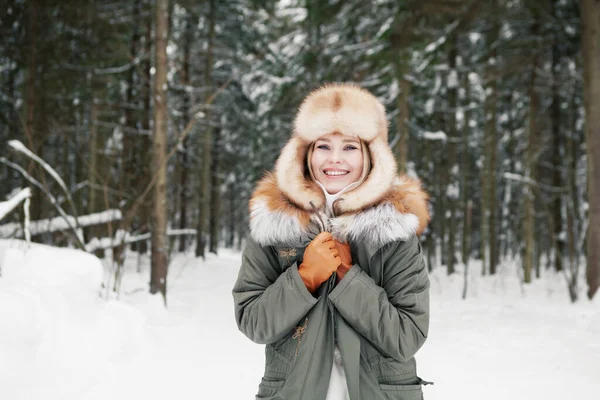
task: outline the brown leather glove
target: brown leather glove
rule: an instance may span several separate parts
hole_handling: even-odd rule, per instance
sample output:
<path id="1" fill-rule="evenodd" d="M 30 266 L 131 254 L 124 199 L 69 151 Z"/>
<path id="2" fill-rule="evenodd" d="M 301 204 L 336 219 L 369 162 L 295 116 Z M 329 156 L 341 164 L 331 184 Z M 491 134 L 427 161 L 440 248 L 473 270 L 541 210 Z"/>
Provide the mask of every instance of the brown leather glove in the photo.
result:
<path id="1" fill-rule="evenodd" d="M 342 279 L 352 266 L 352 262 L 351 251 L 350 247 L 348 243 L 341 243 L 336 240 L 334 240 L 337 249 L 340 256 L 341 262 L 340 266 L 337 268 L 336 273 L 337 277 L 336 282 L 338 282 Z"/>
<path id="2" fill-rule="evenodd" d="M 301 277 L 305 285 L 310 292 L 314 293 L 323 282 L 330 278 L 332 274 L 336 271 L 341 262 L 333 237 L 330 232 L 322 232 L 314 239 L 309 244 L 306 248 L 304 254 L 303 261 L 298 268 Z"/>

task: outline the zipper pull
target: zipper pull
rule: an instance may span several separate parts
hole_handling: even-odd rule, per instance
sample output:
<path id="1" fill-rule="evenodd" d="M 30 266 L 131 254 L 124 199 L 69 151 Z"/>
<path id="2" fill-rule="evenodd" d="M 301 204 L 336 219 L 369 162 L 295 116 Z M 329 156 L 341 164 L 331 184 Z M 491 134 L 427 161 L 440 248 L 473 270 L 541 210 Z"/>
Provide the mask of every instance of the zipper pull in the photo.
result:
<path id="1" fill-rule="evenodd" d="M 298 343 L 296 347 L 295 354 L 296 357 L 298 354 L 299 348 L 302 341 L 302 336 L 306 330 L 308 319 L 308 317 L 306 317 L 304 322 L 303 325 L 298 325 L 295 329 L 295 331 L 293 335 L 292 334 L 292 339 L 298 339 Z"/>
<path id="2" fill-rule="evenodd" d="M 419 376 L 418 378 L 418 384 L 420 384 L 424 386 L 430 385 L 434 385 L 434 382 L 426 381 L 422 379 Z"/>

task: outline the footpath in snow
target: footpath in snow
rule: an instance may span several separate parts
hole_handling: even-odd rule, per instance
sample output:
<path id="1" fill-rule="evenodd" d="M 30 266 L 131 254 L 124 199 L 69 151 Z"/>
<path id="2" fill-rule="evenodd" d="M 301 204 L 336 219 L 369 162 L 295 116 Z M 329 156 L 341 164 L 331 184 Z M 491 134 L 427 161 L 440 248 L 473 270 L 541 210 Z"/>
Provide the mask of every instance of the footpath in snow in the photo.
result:
<path id="1" fill-rule="evenodd" d="M 15 240 L 0 240 L 0 400 L 52 400 L 213 399 L 253 399 L 263 371 L 264 347 L 251 342 L 238 331 L 234 321 L 231 291 L 240 264 L 241 254 L 222 249 L 219 256 L 210 255 L 205 262 L 190 255 L 175 255 L 170 266 L 168 281 L 168 308 L 164 308 L 161 297 L 147 294 L 148 258 L 142 258 L 141 273 L 136 272 L 137 258 L 133 255 L 128 260 L 119 300 L 104 300 L 100 286 L 107 273 L 100 260 L 80 251 L 28 244 Z M 442 269 L 431 274 L 432 317 L 429 339 L 417 356 L 420 377 L 436 384 L 424 388 L 425 399 L 483 399 L 490 400 L 539 399 L 550 400 L 593 399 L 600 393 L 600 299 L 570 304 L 562 276 L 551 274 L 522 290 L 517 280 L 514 266 L 504 266 L 494 278 L 471 277 L 467 301 L 461 300 L 462 276 L 447 277 Z M 479 271 L 474 263 L 471 271 Z"/>

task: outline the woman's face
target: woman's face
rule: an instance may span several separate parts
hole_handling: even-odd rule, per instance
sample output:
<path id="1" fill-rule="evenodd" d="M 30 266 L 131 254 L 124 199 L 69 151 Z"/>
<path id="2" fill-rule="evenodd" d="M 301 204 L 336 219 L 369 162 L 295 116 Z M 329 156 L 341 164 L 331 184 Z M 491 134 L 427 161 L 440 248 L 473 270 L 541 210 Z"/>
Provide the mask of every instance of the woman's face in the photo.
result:
<path id="1" fill-rule="evenodd" d="M 350 184 L 359 180 L 361 176 L 363 167 L 363 156 L 361 146 L 359 139 L 337 133 L 333 133 L 322 136 L 316 141 L 310 162 L 315 179 L 323 185 L 329 194 L 336 194 Z"/>

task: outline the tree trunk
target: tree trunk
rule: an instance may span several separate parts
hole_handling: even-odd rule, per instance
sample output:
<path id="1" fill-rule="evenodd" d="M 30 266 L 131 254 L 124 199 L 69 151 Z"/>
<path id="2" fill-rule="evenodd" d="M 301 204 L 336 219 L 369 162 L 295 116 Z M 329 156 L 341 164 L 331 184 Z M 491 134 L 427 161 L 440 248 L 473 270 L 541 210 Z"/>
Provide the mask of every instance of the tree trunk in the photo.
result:
<path id="1" fill-rule="evenodd" d="M 409 47 L 411 42 L 413 17 L 408 17 L 406 21 L 397 22 L 398 31 L 393 34 L 392 39 L 392 46 L 394 50 L 392 55 L 396 73 L 396 79 L 398 83 L 400 91 L 396 101 L 398 112 L 396 119 L 396 127 L 399 137 L 394 149 L 399 173 L 405 172 L 407 167 L 409 147 L 409 131 L 410 109 L 411 82 L 406 78 L 410 71 L 410 54 Z"/>
<path id="2" fill-rule="evenodd" d="M 436 255 L 439 265 L 447 265 L 448 261 L 448 255 L 446 250 L 447 230 L 446 205 L 446 198 L 445 193 L 447 186 L 447 181 L 448 161 L 446 157 L 438 156 L 440 160 L 434 168 L 434 182 L 436 182 L 435 189 L 435 216 L 434 221 L 437 221 L 435 240 Z M 434 143 L 434 147 L 438 147 L 437 151 L 441 152 L 445 152 L 445 143 Z M 443 122 L 438 122 L 437 129 L 443 129 Z M 438 112 L 438 117 L 442 114 Z"/>
<path id="3" fill-rule="evenodd" d="M 133 105 L 136 100 L 135 90 L 136 82 L 136 68 L 131 68 L 128 72 L 125 110 L 124 114 L 125 120 L 125 129 L 123 135 L 123 168 L 121 182 L 122 198 L 136 195 L 131 190 L 134 186 L 139 178 L 137 175 L 136 159 L 135 154 L 140 150 L 136 148 L 136 135 L 131 132 L 137 128 L 137 119 L 135 114 Z M 139 25 L 135 24 L 133 28 L 133 34 L 131 38 L 130 49 L 130 58 L 133 59 L 137 54 L 140 41 L 140 34 Z M 135 0 L 133 19 L 138 22 L 141 18 L 141 7 L 140 0 Z"/>
<path id="4" fill-rule="evenodd" d="M 141 118 L 141 122 L 142 128 L 146 133 L 150 132 L 152 86 L 151 75 L 151 58 L 149 55 L 142 64 L 141 73 L 143 112 Z M 140 137 L 141 149 L 137 154 L 136 163 L 138 167 L 138 174 L 139 180 L 137 193 L 141 193 L 150 178 L 150 174 L 152 170 L 150 153 L 151 151 L 151 139 L 149 135 L 145 134 Z M 149 225 L 151 205 L 151 197 L 147 196 L 140 207 L 137 225 L 137 230 L 144 232 L 149 231 Z M 146 30 L 144 40 L 144 53 L 150 55 L 152 48 L 152 17 L 150 13 L 146 19 Z M 148 252 L 148 241 L 140 241 L 137 247 L 138 253 L 145 254 Z M 146 0 L 146 9 L 152 9 L 151 0 Z"/>
<path id="5" fill-rule="evenodd" d="M 189 186 L 188 181 L 189 168 L 187 151 L 189 141 L 187 136 L 183 141 L 181 151 L 178 152 L 179 176 L 179 187 L 178 191 L 179 197 L 179 228 L 184 229 L 188 227 L 187 216 Z M 193 20 L 192 15 L 188 12 L 185 22 L 184 51 L 181 81 L 186 86 L 191 86 L 191 69 L 190 56 L 193 39 Z M 184 126 L 190 120 L 191 94 L 184 88 L 183 99 L 183 116 Z M 186 235 L 181 235 L 179 241 L 179 251 L 183 253 L 186 249 Z"/>
<path id="6" fill-rule="evenodd" d="M 153 173 L 158 176 L 153 189 L 153 200 L 151 241 L 152 245 L 150 293 L 154 294 L 160 292 L 163 296 L 166 305 L 167 274 L 168 260 L 167 256 L 168 246 L 166 231 L 168 218 L 167 213 L 167 195 L 166 191 L 167 177 L 166 155 L 167 151 L 167 74 L 168 62 L 167 55 L 168 17 L 168 0 L 156 0 L 155 55 L 154 101 L 153 163 Z"/>
<path id="7" fill-rule="evenodd" d="M 423 241 L 423 245 L 427 254 L 427 261 L 428 271 L 432 272 L 434 266 L 441 262 L 436 257 L 436 243 L 439 232 L 437 227 L 430 230 Z M 425 172 L 423 177 L 428 180 L 424 183 L 426 187 L 431 187 L 433 192 L 436 187 L 432 182 L 434 182 L 434 172 L 433 168 L 435 168 L 433 163 L 425 163 L 424 168 Z M 426 140 L 423 146 L 423 159 L 428 160 L 432 160 L 432 153 L 433 141 Z M 438 212 L 437 208 L 434 209 L 432 222 L 435 226 Z"/>
<path id="8" fill-rule="evenodd" d="M 127 88 L 125 98 L 125 102 L 123 140 L 123 150 L 121 154 L 121 175 L 119 181 L 120 198 L 124 201 L 126 199 L 131 199 L 126 204 L 131 205 L 137 195 L 133 189 L 139 181 L 138 170 L 136 166 L 136 154 L 139 150 L 136 147 L 136 138 L 139 136 L 133 133 L 137 128 L 137 120 L 133 105 L 136 101 L 135 89 L 136 83 L 136 69 L 132 68 L 128 71 L 127 82 Z M 130 46 L 130 59 L 134 59 L 138 51 L 140 40 L 140 35 L 139 24 L 134 25 Z M 113 261 L 117 263 L 119 272 L 124 261 L 126 244 L 123 242 L 113 249 Z M 141 17 L 141 7 L 140 0 L 135 0 L 133 16 L 135 21 L 140 21 Z M 116 284 L 119 279 L 115 279 Z"/>
<path id="9" fill-rule="evenodd" d="M 576 138 L 577 126 L 577 115 L 579 108 L 577 102 L 578 92 L 574 90 L 572 96 L 570 108 L 568 136 L 565 145 L 567 174 L 566 185 L 567 193 L 565 197 L 566 211 L 566 221 L 568 265 L 568 284 L 571 301 L 574 302 L 578 299 L 578 273 L 579 251 L 577 247 L 577 241 L 576 234 L 579 230 L 577 208 L 578 202 L 576 166 L 575 149 L 578 145 Z"/>
<path id="10" fill-rule="evenodd" d="M 586 137 L 589 219 L 589 227 L 587 239 L 587 261 L 586 276 L 588 287 L 587 297 L 592 300 L 600 285 L 600 0 L 582 0 L 582 8 L 581 12 L 583 29 L 582 38 L 583 45 L 582 50 L 584 61 L 584 96 L 586 120 L 585 133 Z"/>
<path id="11" fill-rule="evenodd" d="M 472 200 L 467 200 L 467 206 L 465 209 L 465 225 L 466 225 L 464 229 L 466 233 L 471 233 L 472 209 Z M 467 259 L 464 263 L 464 278 L 462 298 L 466 299 L 467 295 L 468 285 L 469 260 Z"/>
<path id="12" fill-rule="evenodd" d="M 209 251 L 212 253 L 217 254 L 220 226 L 219 222 L 220 220 L 220 195 L 219 164 L 220 128 L 216 128 L 214 131 L 213 145 L 211 169 L 211 210 L 209 224 L 210 236 Z"/>
<path id="13" fill-rule="evenodd" d="M 105 151 L 106 135 L 103 135 L 102 129 L 98 123 L 101 114 L 100 99 L 102 99 L 104 94 L 101 83 L 96 75 L 92 74 L 90 78 L 91 92 L 91 101 L 89 121 L 89 141 L 88 145 L 89 159 L 87 172 L 88 188 L 88 200 L 86 210 L 88 214 L 94 213 L 108 208 L 106 203 L 107 199 L 105 195 L 103 195 L 110 184 L 110 169 L 109 160 Z M 93 237 L 103 237 L 107 235 L 107 225 L 95 225 L 84 229 L 88 240 Z M 102 250 L 97 254 L 102 257 Z"/>
<path id="14" fill-rule="evenodd" d="M 37 57 L 39 52 L 38 39 L 38 30 L 40 5 L 38 0 L 32 0 L 27 8 L 27 24 L 26 37 L 27 49 L 26 56 L 27 62 L 25 84 L 25 133 L 29 149 L 39 155 L 41 143 L 40 132 L 38 132 L 36 121 L 39 114 L 38 105 L 37 84 L 39 71 L 38 70 L 38 61 Z M 32 196 L 30 200 L 30 217 L 34 220 L 41 219 L 42 215 L 41 207 L 42 197 L 41 191 L 36 187 L 32 187 Z M 37 164 L 29 159 L 27 166 L 27 173 L 39 180 Z"/>
<path id="15" fill-rule="evenodd" d="M 236 193 L 235 186 L 235 182 L 231 182 L 228 186 L 228 192 L 227 190 L 228 195 L 229 211 L 229 229 L 227 243 L 227 248 L 232 248 L 234 247 L 236 227 L 236 204 L 235 199 Z"/>
<path id="16" fill-rule="evenodd" d="M 456 235 L 457 226 L 456 219 L 456 207 L 459 194 L 459 186 L 458 182 L 459 176 L 459 167 L 457 161 L 457 144 L 458 134 L 457 129 L 456 114 L 458 107 L 458 73 L 456 67 L 456 63 L 458 54 L 457 43 L 457 39 L 454 34 L 449 40 L 450 46 L 448 57 L 449 68 L 449 72 L 447 84 L 448 90 L 448 117 L 446 121 L 447 125 L 448 139 L 447 147 L 448 155 L 448 168 L 444 169 L 447 176 L 447 186 L 444 194 L 447 199 L 449 218 L 448 242 L 447 275 L 455 273 Z"/>
<path id="17" fill-rule="evenodd" d="M 408 160 L 409 128 L 410 108 L 409 101 L 411 90 L 411 84 L 404 75 L 408 73 L 406 65 L 399 66 L 398 81 L 400 89 L 400 92 L 397 99 L 398 114 L 396 118 L 396 122 L 399 138 L 395 147 L 395 151 L 398 164 L 398 172 L 402 173 L 406 172 L 406 165 Z"/>
<path id="18" fill-rule="evenodd" d="M 481 172 L 480 185 L 482 191 L 481 196 L 480 231 L 481 240 L 480 241 L 480 249 L 482 265 L 481 271 L 481 275 L 485 276 L 488 270 L 487 265 L 489 261 L 489 200 L 490 194 L 489 181 L 487 181 L 487 175 L 489 159 L 489 153 L 483 156 L 485 160 L 484 164 L 484 168 Z M 489 137 L 485 136 L 484 143 L 484 147 L 488 148 Z"/>
<path id="19" fill-rule="evenodd" d="M 490 172 L 489 176 L 491 180 L 490 185 L 490 220 L 489 224 L 490 228 L 490 274 L 495 275 L 499 261 L 497 214 L 498 207 L 497 202 L 497 181 L 498 161 L 497 163 L 498 147 L 497 116 L 498 104 L 498 80 L 494 79 L 491 83 L 492 87 L 492 121 L 493 126 L 489 126 L 493 131 L 490 157 Z M 498 0 L 493 1 L 493 11 L 496 16 L 494 19 L 494 35 L 496 41 L 500 36 L 500 32 L 501 26 L 499 20 L 500 9 Z M 495 68 L 497 71 L 498 57 L 497 45 L 492 52 L 495 62 Z"/>
<path id="20" fill-rule="evenodd" d="M 484 146 L 485 158 L 485 171 L 482 186 L 482 197 L 483 201 L 482 208 L 482 251 L 485 261 L 482 265 L 482 275 L 488 270 L 491 275 L 495 275 L 498 262 L 496 215 L 497 206 L 496 202 L 497 140 L 497 95 L 498 55 L 497 48 L 500 29 L 497 0 L 494 0 L 491 5 L 491 17 L 493 21 L 493 25 L 488 42 L 492 48 L 486 69 L 486 79 L 488 83 L 486 90 L 486 95 L 484 107 L 485 117 L 485 142 Z"/>
<path id="21" fill-rule="evenodd" d="M 510 252 L 510 256 L 514 258 L 515 253 L 514 249 L 515 237 L 515 212 L 518 208 L 514 194 L 514 184 L 512 180 L 506 180 L 504 187 L 503 199 L 501 207 L 502 211 L 501 220 L 501 230 L 504 234 L 504 239 L 501 243 L 501 253 L 504 258 L 508 258 Z M 506 158 L 509 160 L 507 168 L 509 173 L 515 173 L 516 165 L 515 161 L 516 157 L 515 152 L 516 143 L 515 134 L 515 122 L 517 118 L 517 113 L 516 108 L 513 104 L 513 92 L 506 93 L 504 102 L 510 111 L 508 111 L 509 119 L 507 128 L 509 138 L 505 148 L 506 154 Z"/>
<path id="22" fill-rule="evenodd" d="M 205 89 L 207 94 L 205 103 L 206 109 L 206 119 L 207 123 L 204 134 L 203 141 L 203 148 L 201 160 L 201 175 L 200 186 L 201 194 L 199 204 L 196 255 L 198 257 L 205 257 L 205 238 L 204 236 L 207 218 L 209 213 L 210 197 L 211 169 L 212 131 L 212 117 L 211 106 L 208 102 L 212 86 L 213 51 L 215 35 L 215 0 L 210 0 L 209 4 L 210 8 L 209 15 L 209 31 L 208 46 L 206 54 L 205 75 Z"/>
<path id="23" fill-rule="evenodd" d="M 536 244 L 535 247 L 537 250 L 535 254 L 535 264 L 534 262 L 535 270 L 535 276 L 538 280 L 541 276 L 541 260 L 542 250 L 544 247 L 544 239 L 545 239 L 544 235 L 538 234 L 536 234 L 535 237 Z"/>
<path id="24" fill-rule="evenodd" d="M 529 112 L 528 141 L 526 153 L 524 193 L 524 209 L 525 215 L 523 228 L 524 240 L 525 245 L 523 255 L 524 282 L 529 284 L 532 280 L 532 273 L 535 267 L 536 261 L 536 250 L 535 246 L 536 242 L 535 221 L 535 201 L 536 201 L 534 185 L 537 177 L 537 161 L 536 157 L 538 130 L 538 115 L 540 111 L 540 97 L 536 87 L 537 70 L 539 61 L 539 55 L 537 52 L 533 57 L 529 87 L 529 99 L 530 97 Z M 539 21 L 537 17 L 533 24 L 531 33 L 534 37 L 538 36 L 540 29 Z"/>
<path id="25" fill-rule="evenodd" d="M 562 181 L 561 172 L 563 168 L 562 159 L 560 151 L 561 143 L 561 129 L 560 125 L 561 121 L 560 94 L 560 61 L 561 57 L 559 47 L 559 35 L 555 33 L 552 54 L 553 74 L 552 91 L 553 95 L 551 108 L 552 122 L 552 163 L 553 167 L 552 174 L 552 186 L 557 189 L 563 186 Z M 551 210 L 553 230 L 553 242 L 557 244 L 554 254 L 554 266 L 556 271 L 562 271 L 563 267 L 562 262 L 564 250 L 564 239 L 560 237 L 563 229 L 562 216 L 561 212 L 562 208 L 561 195 L 554 194 L 555 197 L 551 205 Z M 555 9 L 558 5 L 558 0 L 553 0 L 552 7 L 553 17 L 559 20 Z"/>
<path id="26" fill-rule="evenodd" d="M 96 212 L 98 208 L 96 194 L 97 188 L 99 184 L 97 177 L 98 163 L 98 154 L 100 150 L 98 132 L 98 120 L 99 108 L 96 90 L 92 89 L 92 95 L 90 112 L 89 131 L 89 145 L 88 149 L 89 153 L 88 174 L 87 180 L 88 182 L 88 187 L 87 212 L 89 214 Z"/>
<path id="27" fill-rule="evenodd" d="M 517 137 L 516 128 L 522 124 L 519 120 L 519 113 L 516 109 L 519 100 L 515 97 L 510 100 L 511 101 L 513 112 L 513 116 L 511 119 L 510 144 L 508 153 L 512 155 L 512 157 L 509 162 L 509 170 L 516 173 L 518 169 L 517 158 L 516 156 L 518 147 L 520 146 L 521 138 Z M 512 257 L 515 258 L 521 253 L 521 244 L 523 239 L 522 224 L 522 212 L 511 213 L 509 229 L 512 233 L 512 240 L 510 249 Z M 509 208 L 511 210 L 522 210 L 522 202 L 517 193 L 522 193 L 522 183 L 517 183 L 510 188 L 516 194 L 510 197 Z"/>
<path id="28" fill-rule="evenodd" d="M 321 70 L 320 62 L 321 58 L 320 40 L 321 34 L 321 23 L 319 19 L 322 15 L 321 10 L 321 0 L 306 0 L 306 6 L 307 16 L 306 20 L 307 25 L 308 53 L 305 59 L 305 65 L 309 75 L 309 88 L 313 88 L 317 86 L 319 82 L 319 73 Z"/>
<path id="29" fill-rule="evenodd" d="M 489 123 L 494 126 L 490 128 L 493 133 L 491 134 L 489 148 L 490 152 L 489 154 L 490 158 L 488 176 L 490 186 L 489 199 L 489 255 L 490 259 L 489 264 L 489 269 L 490 275 L 495 275 L 497 270 L 498 260 L 497 219 L 497 161 L 498 135 L 496 126 L 497 114 L 497 85 L 494 83 L 493 93 L 491 103 L 493 103 L 492 119 Z"/>
<path id="30" fill-rule="evenodd" d="M 568 249 L 570 265 L 570 270 L 573 271 L 573 267 L 576 266 L 580 258 L 580 250 L 577 246 L 578 239 L 577 234 L 580 230 L 579 205 L 579 199 L 577 179 L 577 162 L 579 155 L 577 150 L 580 146 L 578 136 L 577 124 L 579 108 L 577 90 L 573 90 L 570 102 L 569 125 L 569 134 L 567 138 L 566 147 L 567 178 L 566 182 L 567 190 L 567 196 L 565 200 L 567 212 L 567 221 L 568 227 L 567 231 Z"/>
<path id="31" fill-rule="evenodd" d="M 468 142 L 470 130 L 469 122 L 471 117 L 471 113 L 468 109 L 470 102 L 470 85 L 467 72 L 462 77 L 465 98 L 460 102 L 465 110 L 461 136 L 462 146 L 461 144 L 460 191 L 463 211 L 462 226 L 462 261 L 466 269 L 471 255 L 471 239 L 472 215 L 471 182 L 472 174 L 470 164 L 470 155 Z"/>

